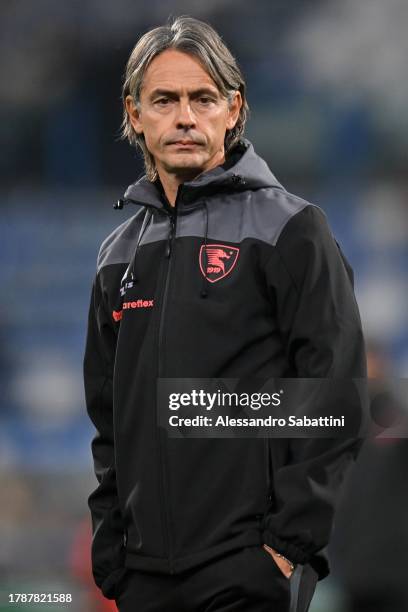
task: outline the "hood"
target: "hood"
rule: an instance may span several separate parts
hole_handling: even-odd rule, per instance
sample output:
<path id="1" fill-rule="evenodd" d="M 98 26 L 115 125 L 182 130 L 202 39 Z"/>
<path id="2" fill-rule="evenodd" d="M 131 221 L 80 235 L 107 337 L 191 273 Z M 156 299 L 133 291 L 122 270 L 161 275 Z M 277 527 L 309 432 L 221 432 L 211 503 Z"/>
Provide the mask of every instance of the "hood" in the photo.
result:
<path id="1" fill-rule="evenodd" d="M 255 153 L 252 143 L 249 140 L 242 138 L 229 153 L 225 163 L 199 175 L 192 181 L 186 182 L 182 184 L 183 198 L 186 204 L 192 203 L 202 195 L 209 195 L 220 190 L 225 191 L 237 191 L 254 190 L 269 187 L 275 187 L 284 190 L 284 187 L 280 184 L 263 159 Z M 128 187 L 123 197 L 118 203 L 117 208 L 121 208 L 128 202 L 160 208 L 164 207 L 158 186 L 144 176 Z"/>

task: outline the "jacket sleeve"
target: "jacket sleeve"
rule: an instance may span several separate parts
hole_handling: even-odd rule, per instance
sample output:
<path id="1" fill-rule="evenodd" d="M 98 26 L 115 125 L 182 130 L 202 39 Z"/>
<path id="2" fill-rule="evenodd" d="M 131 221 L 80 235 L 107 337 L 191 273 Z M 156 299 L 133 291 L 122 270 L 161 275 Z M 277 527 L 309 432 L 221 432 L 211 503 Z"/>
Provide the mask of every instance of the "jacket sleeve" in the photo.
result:
<path id="1" fill-rule="evenodd" d="M 360 318 L 354 294 L 352 270 L 332 235 L 323 212 L 317 207 L 309 205 L 291 218 L 281 233 L 266 267 L 267 282 L 282 337 L 288 369 L 284 376 L 291 378 L 325 378 L 348 379 L 366 377 L 366 359 Z M 311 563 L 321 579 L 330 572 L 325 550 L 329 540 L 340 486 L 348 467 L 356 457 L 362 442 L 358 439 L 308 438 L 274 439 L 269 441 L 273 477 L 271 503 L 264 522 L 263 541 L 296 563 Z M 327 414 L 333 414 L 334 406 L 327 406 Z"/>
<path id="2" fill-rule="evenodd" d="M 88 504 L 91 512 L 92 526 L 92 568 L 95 581 L 107 598 L 115 598 L 115 587 L 124 571 L 124 536 L 125 532 L 117 495 L 115 463 L 114 453 L 112 376 L 115 350 L 115 335 L 103 304 L 98 276 L 92 288 L 84 362 L 84 382 L 87 411 L 96 429 L 96 434 L 92 442 L 92 451 L 95 474 L 99 484 L 89 497 Z"/>

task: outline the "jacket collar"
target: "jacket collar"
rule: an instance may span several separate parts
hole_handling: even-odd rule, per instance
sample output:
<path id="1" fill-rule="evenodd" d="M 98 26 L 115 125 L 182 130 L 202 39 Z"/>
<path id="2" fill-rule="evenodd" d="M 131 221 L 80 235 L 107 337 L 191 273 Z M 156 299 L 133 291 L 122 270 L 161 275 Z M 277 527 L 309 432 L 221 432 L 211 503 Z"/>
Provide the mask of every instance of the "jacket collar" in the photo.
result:
<path id="1" fill-rule="evenodd" d="M 268 187 L 276 187 L 284 190 L 263 159 L 255 153 L 252 143 L 243 137 L 230 152 L 227 157 L 226 163 L 201 174 L 193 180 L 182 184 L 183 199 L 187 205 L 192 205 L 203 196 L 215 193 L 219 190 L 243 191 L 249 189 L 253 190 Z M 135 204 L 145 205 L 159 209 L 166 209 L 165 200 L 158 185 L 148 180 L 145 175 L 129 186 L 124 195 L 123 203 L 131 202 Z"/>

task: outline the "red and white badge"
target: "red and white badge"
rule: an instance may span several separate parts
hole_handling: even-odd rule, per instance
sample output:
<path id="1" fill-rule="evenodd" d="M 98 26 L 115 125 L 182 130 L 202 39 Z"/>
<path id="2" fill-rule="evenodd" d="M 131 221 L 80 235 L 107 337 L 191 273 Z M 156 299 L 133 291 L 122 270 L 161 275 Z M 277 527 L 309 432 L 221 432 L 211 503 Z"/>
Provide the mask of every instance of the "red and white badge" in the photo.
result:
<path id="1" fill-rule="evenodd" d="M 199 254 L 199 261 L 200 269 L 203 275 L 210 282 L 214 283 L 224 278 L 231 273 L 236 264 L 239 253 L 239 248 L 220 244 L 210 244 L 206 245 L 202 245 Z"/>

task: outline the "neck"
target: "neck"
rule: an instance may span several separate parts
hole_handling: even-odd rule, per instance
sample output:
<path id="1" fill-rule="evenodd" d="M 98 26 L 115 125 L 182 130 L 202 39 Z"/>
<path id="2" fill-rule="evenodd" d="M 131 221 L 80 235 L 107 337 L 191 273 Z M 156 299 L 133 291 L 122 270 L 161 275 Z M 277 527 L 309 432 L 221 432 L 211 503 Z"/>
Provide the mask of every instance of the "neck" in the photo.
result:
<path id="1" fill-rule="evenodd" d="M 187 181 L 192 180 L 198 176 L 200 172 L 186 174 L 182 176 L 180 175 L 170 174 L 162 170 L 158 170 L 158 174 L 164 191 L 168 201 L 173 208 L 176 201 L 177 193 L 179 185 Z"/>
<path id="2" fill-rule="evenodd" d="M 186 168 L 183 172 L 175 173 L 171 173 L 157 163 L 157 171 L 166 196 L 171 206 L 175 207 L 176 198 L 179 185 L 185 182 L 192 181 L 204 172 L 208 171 L 217 166 L 225 162 L 225 157 L 224 150 L 223 148 L 221 154 L 214 158 L 211 163 L 207 167 L 199 169 L 190 169 Z"/>

